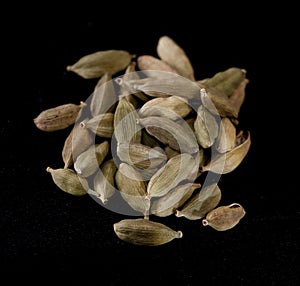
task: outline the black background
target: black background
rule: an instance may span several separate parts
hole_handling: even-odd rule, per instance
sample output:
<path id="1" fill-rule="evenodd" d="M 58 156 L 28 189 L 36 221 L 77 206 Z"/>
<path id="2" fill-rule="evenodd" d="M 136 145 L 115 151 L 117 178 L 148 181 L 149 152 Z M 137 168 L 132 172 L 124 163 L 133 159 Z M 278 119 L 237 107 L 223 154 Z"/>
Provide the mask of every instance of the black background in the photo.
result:
<path id="1" fill-rule="evenodd" d="M 198 7 L 188 3 L 172 4 L 167 9 L 148 1 L 139 6 L 128 3 L 98 6 L 84 5 L 74 8 L 26 6 L 21 17 L 14 16 L 11 21 L 2 24 L 4 41 L 3 67 L 6 77 L 3 83 L 9 87 L 2 95 L 0 169 L 0 249 L 1 271 L 15 277 L 39 279 L 39 274 L 45 274 L 42 281 L 65 274 L 68 279 L 79 281 L 86 286 L 89 280 L 101 285 L 130 285 L 148 283 L 170 282 L 173 277 L 178 285 L 194 285 L 227 283 L 231 285 L 297 285 L 299 281 L 298 271 L 299 263 L 299 203 L 297 196 L 297 176 L 291 162 L 296 159 L 297 147 L 294 142 L 296 129 L 291 128 L 294 114 L 292 110 L 293 100 L 286 88 L 295 83 L 286 77 L 291 73 L 286 64 L 293 62 L 294 58 L 290 57 L 294 47 L 290 34 L 286 33 L 292 26 L 293 18 L 289 16 L 283 27 L 282 15 L 290 15 L 281 7 L 265 8 L 239 4 L 231 8 L 214 3 L 204 6 L 201 2 Z M 62 192 L 54 184 L 50 176 L 45 170 L 47 166 L 57 168 L 62 166 L 61 150 L 69 129 L 53 133 L 45 133 L 35 127 L 33 120 L 42 110 L 66 103 L 78 103 L 90 96 L 96 80 L 86 80 L 66 71 L 66 66 L 72 64 L 84 55 L 100 50 L 123 49 L 137 55 L 148 54 L 156 56 L 156 44 L 161 35 L 168 35 L 184 48 L 194 67 L 196 78 L 201 79 L 233 66 L 246 69 L 250 81 L 246 90 L 246 99 L 240 112 L 240 123 L 242 128 L 251 132 L 252 144 L 249 152 L 239 167 L 235 171 L 222 176 L 219 185 L 222 191 L 222 205 L 237 201 L 245 207 L 246 215 L 236 227 L 225 232 L 218 232 L 208 227 L 203 228 L 200 221 L 192 221 L 170 217 L 158 220 L 183 231 L 183 238 L 159 247 L 139 247 L 120 241 L 113 231 L 112 225 L 125 217 L 100 206 L 88 196 L 77 198 Z"/>

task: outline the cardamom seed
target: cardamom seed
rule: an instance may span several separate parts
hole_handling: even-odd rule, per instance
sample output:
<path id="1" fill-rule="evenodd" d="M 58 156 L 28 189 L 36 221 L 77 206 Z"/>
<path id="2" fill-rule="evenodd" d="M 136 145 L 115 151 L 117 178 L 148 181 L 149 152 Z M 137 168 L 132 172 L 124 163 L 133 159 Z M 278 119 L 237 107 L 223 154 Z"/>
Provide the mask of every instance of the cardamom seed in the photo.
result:
<path id="1" fill-rule="evenodd" d="M 221 193 L 220 189 L 217 184 L 211 184 L 204 187 L 198 193 L 194 194 L 191 198 L 187 203 L 183 205 L 183 208 L 176 211 L 176 217 L 184 217 L 190 220 L 195 220 L 203 218 L 207 213 L 218 205 L 221 199 Z"/>
<path id="2" fill-rule="evenodd" d="M 158 42 L 157 48 L 157 52 L 160 58 L 171 66 L 181 75 L 191 80 L 195 80 L 194 75 L 194 70 L 190 61 L 184 50 L 177 44 L 174 40 L 167 36 L 161 36 Z"/>
<path id="3" fill-rule="evenodd" d="M 82 107 L 86 105 L 86 103 L 82 102 L 78 105 L 71 103 L 65 104 L 52 108 L 43 111 L 35 118 L 33 120 L 37 128 L 41 129 L 39 130 L 50 132 L 64 129 L 75 123 L 77 117 Z"/>
<path id="4" fill-rule="evenodd" d="M 141 218 L 136 219 L 125 219 L 118 222 L 113 225 L 114 231 L 118 237 L 122 240 L 136 245 L 153 246 L 161 245 L 169 242 L 176 238 L 181 238 L 183 235 L 181 231 L 176 231 L 165 225 L 161 223 L 156 222 Z"/>
<path id="5" fill-rule="evenodd" d="M 232 204 L 224 206 L 221 206 L 217 208 L 212 210 L 207 214 L 205 219 L 202 220 L 202 224 L 205 226 L 209 225 L 213 228 L 218 231 L 224 231 L 232 228 L 238 224 L 240 220 L 244 217 L 246 213 L 244 209 L 240 204 L 236 203 L 232 203 Z"/>
<path id="6" fill-rule="evenodd" d="M 100 51 L 86 55 L 82 57 L 76 62 L 72 65 L 67 66 L 67 71 L 71 71 L 86 79 L 97 78 L 101 77 L 106 73 L 113 75 L 121 71 L 126 68 L 129 64 L 133 56 L 129 52 L 122 50 L 108 50 L 104 51 Z"/>
<path id="7" fill-rule="evenodd" d="M 75 171 L 71 169 L 66 168 L 62 168 L 54 169 L 50 167 L 47 167 L 46 171 L 50 173 L 55 184 L 63 191 L 67 193 L 71 194 L 75 196 L 81 196 L 86 194 L 87 192 L 81 183 Z"/>

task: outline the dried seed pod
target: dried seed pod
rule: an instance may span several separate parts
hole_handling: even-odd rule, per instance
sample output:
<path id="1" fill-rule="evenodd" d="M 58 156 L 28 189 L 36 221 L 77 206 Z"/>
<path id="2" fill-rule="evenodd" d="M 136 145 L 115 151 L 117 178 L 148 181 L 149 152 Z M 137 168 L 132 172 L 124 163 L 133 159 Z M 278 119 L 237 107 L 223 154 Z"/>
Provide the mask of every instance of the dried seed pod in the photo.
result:
<path id="1" fill-rule="evenodd" d="M 41 129 L 39 130 L 50 132 L 64 129 L 74 124 L 80 111 L 82 107 L 86 105 L 86 103 L 82 102 L 78 105 L 72 103 L 60 105 L 56 107 L 48 109 L 43 111 L 35 118 L 33 120 L 37 128 Z"/>
<path id="2" fill-rule="evenodd" d="M 114 114 L 112 113 L 103 113 L 92 118 L 81 122 L 80 125 L 83 128 L 87 128 L 97 135 L 98 136 L 106 138 L 111 138 L 113 134 L 114 130 Z"/>
<path id="3" fill-rule="evenodd" d="M 138 168 L 143 169 L 151 168 L 156 167 L 160 165 L 166 161 L 166 156 L 163 149 L 158 147 L 154 148 L 141 144 L 128 144 L 118 144 L 117 149 L 117 154 L 120 160 L 130 165 L 133 165 Z"/>
<path id="4" fill-rule="evenodd" d="M 121 163 L 116 173 L 115 180 L 117 186 L 120 192 L 120 194 L 123 198 L 128 204 L 133 209 L 144 214 L 148 214 L 150 207 L 150 201 L 146 197 L 146 184 L 140 174 L 131 166 L 125 163 Z"/>
<path id="5" fill-rule="evenodd" d="M 246 75 L 246 70 L 244 69 L 239 68 L 235 67 L 231 67 L 223 71 L 216 73 L 212 78 L 208 79 L 205 83 L 208 87 L 212 87 L 217 89 L 221 91 L 229 97 L 232 95 L 232 94 L 239 86 L 244 80 Z"/>
<path id="6" fill-rule="evenodd" d="M 87 192 L 95 196 L 101 200 L 104 205 L 114 194 L 115 192 L 115 174 L 117 170 L 117 168 L 112 158 L 102 164 L 99 171 L 97 171 L 93 179 L 93 188 L 92 192 Z"/>
<path id="7" fill-rule="evenodd" d="M 170 146 L 166 146 L 164 149 L 165 153 L 167 157 L 167 159 L 169 159 L 176 156 L 180 154 L 180 152 L 177 152 L 179 151 L 172 149 Z"/>
<path id="8" fill-rule="evenodd" d="M 140 218 L 136 219 L 125 219 L 113 225 L 114 231 L 120 239 L 130 243 L 138 245 L 151 246 L 156 246 L 164 244 L 169 242 L 176 238 L 181 238 L 183 234 L 181 231 L 176 231 L 163 224 L 145 219 Z"/>
<path id="9" fill-rule="evenodd" d="M 249 80 L 248 79 L 244 79 L 244 80 L 239 86 L 236 90 L 234 90 L 232 94 L 229 99 L 229 100 L 232 105 L 236 110 L 238 114 L 240 111 L 240 109 L 245 99 L 245 90 L 246 86 L 249 82 Z"/>
<path id="10" fill-rule="evenodd" d="M 76 123 L 67 137 L 64 143 L 64 145 L 62 151 L 62 156 L 64 164 L 64 168 L 68 168 L 72 165 L 74 161 L 78 156 L 80 154 L 86 150 L 94 143 L 93 136 L 92 136 L 90 131 L 86 129 L 80 127 L 80 124 Z"/>
<path id="11" fill-rule="evenodd" d="M 208 148 L 212 146 L 216 139 L 218 135 L 218 131 L 219 127 L 217 122 L 214 116 L 202 105 L 200 105 L 199 109 L 198 107 L 197 115 L 196 119 L 194 123 L 195 134 L 198 142 L 200 146 L 204 148 Z"/>
<path id="12" fill-rule="evenodd" d="M 122 97 L 118 102 L 116 110 L 114 114 L 114 134 L 118 143 L 141 143 L 141 129 L 136 122 L 139 118 L 138 114 L 133 105 L 129 101 Z"/>
<path id="13" fill-rule="evenodd" d="M 176 156 L 168 160 L 166 164 L 157 171 L 153 176 L 148 183 L 147 188 L 147 192 L 149 197 L 160 197 L 168 193 L 172 189 L 178 185 L 181 181 L 188 180 L 193 181 L 196 177 L 199 166 L 199 157 L 193 158 L 190 154 L 184 153 Z"/>
<path id="14" fill-rule="evenodd" d="M 167 63 L 157 58 L 150 55 L 142 55 L 137 58 L 137 64 L 139 69 L 147 73 L 147 70 L 156 70 L 170 72 L 177 73 L 175 69 L 173 68 Z"/>
<path id="15" fill-rule="evenodd" d="M 161 142 L 169 146 L 174 149 L 183 153 L 188 153 L 192 154 L 198 152 L 199 148 L 197 141 L 194 134 L 187 124 L 183 124 L 184 120 L 180 121 L 180 123 L 172 121 L 170 119 L 158 116 L 150 116 L 145 118 L 140 118 L 137 122 L 141 125 L 145 127 L 147 132 L 156 138 Z"/>
<path id="16" fill-rule="evenodd" d="M 161 144 L 156 138 L 149 134 L 147 132 L 145 129 L 142 129 L 142 144 L 146 145 L 152 148 L 156 147 L 160 147 L 161 145 Z"/>
<path id="17" fill-rule="evenodd" d="M 213 114 L 218 115 L 222 117 L 231 117 L 236 118 L 238 117 L 238 113 L 235 107 L 229 99 L 226 94 L 214 88 L 210 87 L 204 87 L 206 88 L 201 88 L 200 92 L 200 96 L 202 104 Z M 205 86 L 203 84 L 199 84 L 200 88 Z"/>
<path id="18" fill-rule="evenodd" d="M 195 220 L 203 218 L 207 213 L 216 207 L 219 203 L 221 199 L 221 193 L 220 189 L 217 184 L 211 184 L 201 189 L 198 193 L 193 195 L 189 201 L 184 205 L 182 209 L 176 211 L 176 217 L 184 217 L 190 220 Z"/>
<path id="19" fill-rule="evenodd" d="M 54 169 L 50 167 L 47 167 L 46 171 L 50 173 L 55 184 L 63 191 L 67 193 L 71 194 L 75 196 L 81 196 L 86 194 L 87 193 L 85 189 L 78 178 L 78 177 L 75 171 L 71 169 L 66 168 L 62 168 Z"/>
<path id="20" fill-rule="evenodd" d="M 163 72 L 159 71 L 147 71 L 147 76 L 149 77 L 138 80 L 131 80 L 127 82 L 132 88 L 132 89 L 137 91 L 141 91 L 150 96 L 157 97 L 166 97 L 171 95 L 175 96 L 189 100 L 194 100 L 196 99 L 200 100 L 200 88 L 197 83 L 179 75 L 172 73 Z"/>
<path id="21" fill-rule="evenodd" d="M 244 217 L 246 213 L 244 209 L 240 204 L 236 203 L 232 203 L 232 204 L 225 206 L 221 206 L 217 208 L 210 211 L 206 216 L 206 218 L 202 220 L 202 224 L 205 226 L 209 225 L 213 228 L 218 231 L 224 231 L 232 228 L 238 224 L 240 220 Z"/>
<path id="22" fill-rule="evenodd" d="M 113 84 L 111 74 L 105 73 L 100 79 L 96 85 L 93 92 L 91 99 L 90 106 L 91 115 L 94 117 L 98 116 L 98 115 L 111 112 L 115 105 L 115 102 L 117 102 L 117 96 L 116 91 Z"/>
<path id="23" fill-rule="evenodd" d="M 167 36 L 161 36 L 158 42 L 157 48 L 157 52 L 160 58 L 171 66 L 181 75 L 192 80 L 195 80 L 194 75 L 194 71 L 191 63 L 185 52 L 174 40 Z"/>
<path id="24" fill-rule="evenodd" d="M 100 51 L 86 55 L 79 59 L 75 64 L 67 66 L 67 70 L 73 72 L 86 79 L 97 78 L 101 77 L 106 73 L 113 75 L 121 71 L 127 67 L 132 59 L 132 55 L 128 52 L 123 50 L 107 50 L 105 51 Z"/>
<path id="25" fill-rule="evenodd" d="M 165 217 L 171 215 L 189 199 L 193 193 L 195 189 L 199 188 L 202 186 L 200 184 L 196 184 L 191 182 L 187 182 L 187 183 L 180 185 L 177 186 L 170 191 L 165 195 L 161 197 L 160 196 L 157 200 L 153 201 L 151 208 L 151 213 L 157 216 L 161 217 Z"/>
<path id="26" fill-rule="evenodd" d="M 246 134 L 242 133 L 236 137 L 237 146 L 227 152 L 214 155 L 208 164 L 202 167 L 202 172 L 209 171 L 220 174 L 225 174 L 230 172 L 237 168 L 237 167 L 242 161 L 247 154 L 251 144 L 250 134 L 249 130 Z"/>
<path id="27" fill-rule="evenodd" d="M 226 117 L 224 117 L 223 119 L 222 117 L 219 127 L 219 131 L 215 144 L 216 150 L 221 153 L 224 153 L 234 148 L 236 144 L 236 129 L 234 125 L 230 119 Z"/>
<path id="28" fill-rule="evenodd" d="M 167 98 L 155 98 L 150 100 L 143 105 L 139 111 L 139 113 L 140 117 L 157 116 L 165 117 L 170 119 L 173 120 L 177 120 L 179 116 L 179 118 L 183 118 L 187 116 L 190 112 L 192 108 L 191 107 L 187 102 L 188 101 L 183 99 L 175 96 L 171 96 Z"/>
<path id="29" fill-rule="evenodd" d="M 102 142 L 102 143 L 90 146 L 87 150 L 81 153 L 76 159 L 74 163 L 74 168 L 77 173 L 81 176 L 84 177 L 88 177 L 95 173 L 107 155 L 109 151 L 109 147 L 110 145 L 107 140 Z"/>

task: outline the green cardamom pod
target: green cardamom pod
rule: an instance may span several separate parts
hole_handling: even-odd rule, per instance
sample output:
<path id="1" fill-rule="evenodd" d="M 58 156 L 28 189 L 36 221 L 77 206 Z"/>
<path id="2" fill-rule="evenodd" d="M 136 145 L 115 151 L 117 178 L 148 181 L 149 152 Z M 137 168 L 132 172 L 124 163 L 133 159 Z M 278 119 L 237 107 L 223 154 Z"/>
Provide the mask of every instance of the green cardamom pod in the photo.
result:
<path id="1" fill-rule="evenodd" d="M 187 203 L 183 205 L 182 209 L 176 210 L 176 217 L 184 217 L 190 220 L 195 220 L 203 218 L 208 212 L 216 207 L 219 203 L 221 199 L 221 193 L 220 189 L 217 184 L 212 184 L 202 188 L 199 192 L 193 195 Z"/>
<path id="2" fill-rule="evenodd" d="M 224 153 L 231 150 L 235 147 L 236 143 L 236 128 L 230 119 L 226 117 L 224 117 L 223 119 L 222 117 L 219 127 L 219 131 L 215 144 L 216 150 L 221 153 Z"/>
<path id="3" fill-rule="evenodd" d="M 244 209 L 240 204 L 236 203 L 232 203 L 232 204 L 224 206 L 221 206 L 217 208 L 212 210 L 207 214 L 205 219 L 202 220 L 202 224 L 205 226 L 210 226 L 216 230 L 219 231 L 224 231 L 232 228 L 238 224 L 240 220 L 244 217 L 246 213 Z"/>
<path id="4" fill-rule="evenodd" d="M 176 231 L 161 223 L 156 222 L 141 218 L 136 219 L 125 219 L 113 225 L 114 231 L 119 238 L 124 241 L 128 242 L 132 244 L 148 246 L 156 246 L 164 244 L 169 242 L 176 238 L 181 238 L 183 235 L 181 231 Z"/>
<path id="5" fill-rule="evenodd" d="M 67 193 L 71 194 L 75 196 L 81 196 L 86 194 L 87 192 L 84 187 L 81 183 L 75 171 L 71 169 L 66 168 L 62 168 L 54 169 L 50 167 L 47 167 L 46 171 L 50 173 L 55 184 L 63 191 Z"/>

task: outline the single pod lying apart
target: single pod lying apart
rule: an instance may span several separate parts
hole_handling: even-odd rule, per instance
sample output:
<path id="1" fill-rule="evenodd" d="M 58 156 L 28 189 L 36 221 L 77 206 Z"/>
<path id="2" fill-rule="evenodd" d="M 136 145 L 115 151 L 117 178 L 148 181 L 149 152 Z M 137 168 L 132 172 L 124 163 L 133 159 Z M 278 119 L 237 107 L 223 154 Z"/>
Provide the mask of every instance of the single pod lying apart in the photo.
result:
<path id="1" fill-rule="evenodd" d="M 232 203 L 232 204 L 225 206 L 221 206 L 215 209 L 210 211 L 206 216 L 206 218 L 202 220 L 202 224 L 205 226 L 209 225 L 210 226 L 215 229 L 219 231 L 224 231 L 232 228 L 238 224 L 240 220 L 244 217 L 246 213 L 244 209 L 240 204 L 236 203 Z"/>
<path id="2" fill-rule="evenodd" d="M 125 219 L 113 225 L 115 233 L 120 239 L 130 243 L 138 245 L 153 246 L 161 245 L 169 242 L 176 238 L 181 238 L 183 235 L 181 231 L 176 231 L 163 224 L 145 219 L 140 218 L 138 219 Z"/>

